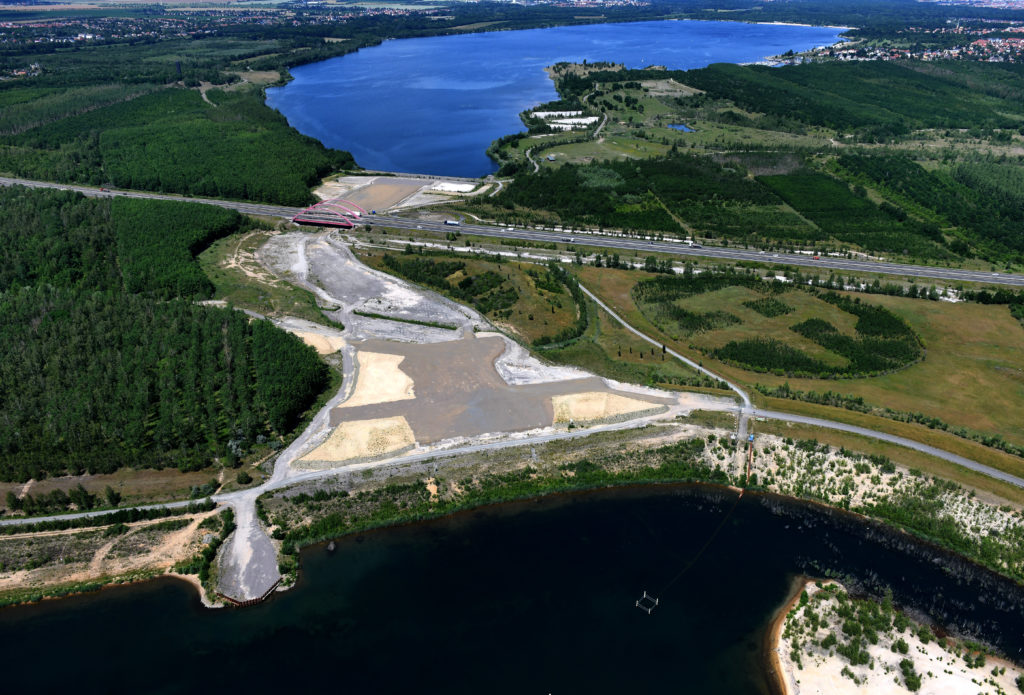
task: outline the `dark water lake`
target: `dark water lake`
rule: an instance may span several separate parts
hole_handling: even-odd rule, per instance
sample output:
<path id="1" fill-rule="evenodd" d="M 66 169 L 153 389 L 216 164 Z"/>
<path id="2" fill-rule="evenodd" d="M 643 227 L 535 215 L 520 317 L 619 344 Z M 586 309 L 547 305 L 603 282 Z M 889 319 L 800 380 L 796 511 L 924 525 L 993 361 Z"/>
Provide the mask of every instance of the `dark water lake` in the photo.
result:
<path id="1" fill-rule="evenodd" d="M 282 87 L 267 89 L 267 104 L 283 113 L 293 127 L 330 147 L 350 151 L 360 165 L 368 169 L 474 177 L 490 174 L 497 168 L 484 152 L 494 139 L 524 130 L 518 112 L 558 97 L 544 68 L 562 61 L 611 61 L 634 67 L 661 65 L 674 69 L 691 69 L 717 62 L 743 63 L 760 61 L 767 56 L 837 43 L 843 28 L 691 21 L 657 21 L 565 27 L 394 40 L 347 55 L 291 69 L 294 80 Z"/>
<path id="2" fill-rule="evenodd" d="M 891 585 L 896 600 L 945 621 L 972 627 L 1019 660 L 1024 648 L 1024 589 L 891 533 L 814 506 L 749 494 L 738 500 L 735 493 L 706 486 L 615 490 L 518 503 L 341 540 L 333 553 L 320 546 L 303 553 L 300 586 L 250 610 L 203 610 L 191 588 L 169 580 L 0 611 L 5 692 L 52 692 L 70 685 L 78 692 L 173 693 L 224 688 L 224 692 L 475 693 L 766 693 L 761 644 L 769 621 L 799 573 L 839 572 L 868 589 Z M 651 616 L 633 606 L 645 589 L 661 599 Z"/>

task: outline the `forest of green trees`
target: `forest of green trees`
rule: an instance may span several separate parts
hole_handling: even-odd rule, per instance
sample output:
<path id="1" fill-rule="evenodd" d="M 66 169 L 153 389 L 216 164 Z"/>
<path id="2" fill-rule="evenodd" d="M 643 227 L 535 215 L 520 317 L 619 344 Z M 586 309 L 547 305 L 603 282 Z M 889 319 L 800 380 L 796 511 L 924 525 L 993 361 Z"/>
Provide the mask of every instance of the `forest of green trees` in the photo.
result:
<path id="1" fill-rule="evenodd" d="M 464 262 L 457 260 L 440 261 L 414 254 L 413 247 L 408 246 L 404 255 L 396 256 L 385 254 L 382 260 L 386 268 L 398 275 L 433 288 L 471 305 L 484 314 L 488 314 L 505 309 L 515 304 L 519 297 L 515 288 L 506 284 L 506 279 L 495 272 L 489 270 L 479 274 L 463 277 L 456 285 L 452 285 L 446 278 L 466 267 Z"/>
<path id="2" fill-rule="evenodd" d="M 546 168 L 535 174 L 522 174 L 496 198 L 498 205 L 511 209 L 517 207 L 557 212 L 564 223 L 630 230 L 648 230 L 685 235 L 685 231 L 672 215 L 699 222 L 699 227 L 708 234 L 729 237 L 753 235 L 778 242 L 805 242 L 827 237 L 791 212 L 779 211 L 778 206 L 783 202 L 771 190 L 735 167 L 725 167 L 707 158 L 675 152 L 667 157 L 635 161 L 607 161 L 580 166 L 569 164 L 556 168 Z"/>
<path id="3" fill-rule="evenodd" d="M 908 220 L 906 214 L 891 206 L 880 206 L 866 198 L 866 194 L 858 195 L 845 183 L 825 174 L 804 170 L 792 174 L 760 177 L 760 181 L 777 193 L 781 199 L 812 221 L 830 237 L 873 252 L 908 254 L 921 258 L 947 258 L 952 256 L 951 252 L 941 246 L 942 237 L 937 226 Z"/>
<path id="4" fill-rule="evenodd" d="M 747 110 L 851 133 L 868 142 L 891 139 L 918 128 L 1018 128 L 1024 107 L 1019 100 L 1024 72 L 1021 65 L 950 62 L 940 66 L 910 61 L 898 62 L 866 61 L 847 63 L 813 63 L 778 69 L 761 66 L 715 64 L 705 68 L 678 73 L 681 82 L 703 90 L 713 97 L 727 99 Z"/>
<path id="5" fill-rule="evenodd" d="M 969 254 L 971 246 L 982 256 L 1024 252 L 1024 220 L 1019 213 L 1024 207 L 1024 168 L 1003 163 L 960 163 L 948 170 L 927 171 L 905 154 L 890 153 L 870 154 L 851 153 L 840 156 L 837 161 L 838 167 L 853 177 L 881 190 L 919 214 L 933 216 L 937 225 L 955 226 L 962 230 L 963 238 L 950 244 L 950 248 L 962 254 Z M 905 218 L 908 212 L 897 208 L 893 212 Z"/>
<path id="6" fill-rule="evenodd" d="M 207 95 L 217 106 L 206 104 L 196 90 L 165 88 L 80 113 L 54 119 L 12 135 L 0 137 L 0 169 L 21 177 L 223 198 L 247 199 L 302 207 L 312 201 L 309 189 L 328 173 L 354 164 L 349 154 L 327 149 L 319 142 L 293 131 L 281 115 L 265 107 L 258 91 L 211 91 Z M 30 108 L 31 102 L 14 108 Z"/>
<path id="7" fill-rule="evenodd" d="M 239 229 L 245 221 L 233 212 L 201 205 L 128 199 L 100 200 L 65 192 L 15 187 L 0 189 L 0 207 L 12 213 L 0 217 L 0 242 L 8 252 L 0 256 L 0 459 L 0 479 L 20 481 L 65 473 L 110 472 L 122 467 L 177 467 L 184 470 L 208 467 L 216 457 L 233 464 L 255 444 L 288 433 L 330 380 L 324 363 L 296 337 L 233 310 L 196 305 L 192 300 L 209 296 L 210 290 L 192 257 L 206 242 Z"/>

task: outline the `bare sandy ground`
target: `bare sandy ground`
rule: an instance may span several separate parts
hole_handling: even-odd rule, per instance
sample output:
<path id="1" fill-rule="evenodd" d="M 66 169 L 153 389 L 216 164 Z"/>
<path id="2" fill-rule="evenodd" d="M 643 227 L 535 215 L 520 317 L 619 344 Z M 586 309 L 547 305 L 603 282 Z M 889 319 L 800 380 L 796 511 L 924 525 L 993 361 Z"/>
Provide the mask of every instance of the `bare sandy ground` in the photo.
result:
<path id="1" fill-rule="evenodd" d="M 505 350 L 494 360 L 494 367 L 506 384 L 515 385 L 546 383 L 566 380 L 587 378 L 593 375 L 577 368 L 544 364 L 521 345 L 497 332 L 479 332 L 476 337 L 481 338 L 497 337 L 505 342 Z"/>
<path id="2" fill-rule="evenodd" d="M 298 331 L 294 333 L 307 344 L 314 348 L 320 355 L 332 354 L 345 346 L 346 342 L 343 338 L 338 337 L 326 336 L 309 332 Z"/>
<path id="3" fill-rule="evenodd" d="M 614 392 L 598 377 L 555 380 L 538 379 L 539 383 L 509 385 L 496 370 L 495 363 L 506 350 L 506 339 L 495 336 L 474 338 L 468 333 L 464 339 L 432 344 L 399 344 L 376 340 L 356 344 L 361 351 L 389 354 L 401 358 L 402 371 L 416 384 L 416 399 L 386 402 L 381 399 L 371 404 L 336 408 L 331 414 L 331 425 L 337 425 L 344 421 L 371 420 L 400 416 L 406 419 L 420 445 L 432 445 L 454 439 L 490 436 L 500 433 L 515 433 L 549 428 L 556 424 L 552 397 L 593 393 L 591 410 L 576 405 L 578 399 L 567 401 L 568 412 L 593 413 L 595 417 L 578 419 L 603 419 L 626 412 L 648 411 L 675 404 L 678 400 L 671 394 L 654 395 L 625 393 L 603 400 L 597 394 Z M 377 389 L 372 380 L 368 380 L 371 393 Z M 365 380 L 362 371 L 357 380 Z"/>
<path id="4" fill-rule="evenodd" d="M 554 396 L 552 400 L 555 423 L 567 423 L 572 422 L 577 424 L 602 421 L 628 414 L 636 414 L 657 407 L 650 402 L 631 398 L 612 393 L 591 391 L 582 393 Z"/>
<path id="5" fill-rule="evenodd" d="M 318 468 L 321 463 L 332 464 L 380 456 L 416 445 L 413 432 L 405 418 L 400 416 L 385 418 L 342 422 L 331 434 L 326 442 L 296 462 L 297 466 L 303 468 Z"/>
<path id="6" fill-rule="evenodd" d="M 178 562 L 194 556 L 203 545 L 202 540 L 206 532 L 199 529 L 200 522 L 217 513 L 217 509 L 209 512 L 194 515 L 188 525 L 180 529 L 154 535 L 141 550 L 130 552 L 121 552 L 121 547 L 134 544 L 134 536 L 166 520 L 144 521 L 130 524 L 128 533 L 115 536 L 98 548 L 87 563 L 81 562 L 62 565 L 48 565 L 32 570 L 21 570 L 0 574 L 0 591 L 24 587 L 83 582 L 118 576 L 145 570 L 166 571 Z M 45 535 L 67 535 L 72 543 L 75 535 L 83 532 L 79 529 L 43 534 L 26 534 L 7 537 L 15 541 L 24 537 L 36 538 Z"/>
<path id="7" fill-rule="evenodd" d="M 429 189 L 435 182 L 429 179 L 420 179 L 388 177 L 352 176 L 326 182 L 314 191 L 315 195 L 325 200 L 340 198 L 353 202 L 367 210 L 382 212 L 400 203 L 410 196 L 424 189 Z"/>
<path id="8" fill-rule="evenodd" d="M 923 643 L 911 628 L 898 635 L 908 644 L 907 654 L 891 650 L 892 638 L 880 634 L 878 644 L 866 646 L 874 668 L 865 665 L 851 666 L 845 657 L 814 646 L 810 655 L 804 650 L 801 669 L 792 659 L 793 639 L 783 637 L 783 618 L 774 627 L 776 669 L 786 695 L 859 695 L 866 692 L 875 695 L 907 695 L 908 691 L 899 666 L 901 660 L 908 659 L 913 662 L 915 671 L 922 676 L 920 695 L 973 695 L 1017 692 L 1015 680 L 1022 672 L 1020 668 L 1006 661 L 988 657 L 984 666 L 971 669 L 964 659 L 935 640 Z M 837 622 L 820 627 L 817 636 L 801 635 L 801 643 L 820 641 L 831 631 L 843 640 L 842 626 Z M 805 608 L 794 599 L 785 611 L 786 617 L 800 614 Z M 813 583 L 808 583 L 805 590 L 812 596 L 821 590 Z M 845 667 L 858 681 L 842 673 Z M 997 667 L 1006 671 L 997 675 L 992 672 Z"/>
<path id="9" fill-rule="evenodd" d="M 312 347 L 321 355 L 331 354 L 346 347 L 347 343 L 341 330 L 303 319 L 287 316 L 272 320 L 276 326 L 295 335 Z"/>
<path id="10" fill-rule="evenodd" d="M 356 355 L 359 369 L 355 389 L 351 397 L 341 404 L 339 408 L 346 408 L 411 399 L 415 398 L 414 383 L 407 373 L 401 371 L 400 365 L 406 358 L 402 355 L 360 351 Z"/>

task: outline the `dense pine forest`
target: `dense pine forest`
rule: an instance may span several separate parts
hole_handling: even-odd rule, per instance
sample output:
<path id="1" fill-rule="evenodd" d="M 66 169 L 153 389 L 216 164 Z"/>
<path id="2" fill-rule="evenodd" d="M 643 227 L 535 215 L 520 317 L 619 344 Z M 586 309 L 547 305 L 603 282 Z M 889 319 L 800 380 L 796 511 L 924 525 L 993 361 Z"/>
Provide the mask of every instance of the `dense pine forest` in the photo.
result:
<path id="1" fill-rule="evenodd" d="M 0 137 L 0 169 L 21 177 L 222 198 L 247 199 L 297 206 L 311 203 L 309 189 L 328 173 L 353 164 L 350 154 L 325 149 L 319 142 L 293 131 L 281 115 L 265 107 L 258 91 L 211 91 L 206 95 L 214 104 L 206 103 L 197 91 L 175 88 L 165 88 L 77 113 L 67 113 L 59 101 L 53 103 L 53 114 L 36 114 L 37 127 L 19 126 L 0 118 L 0 130 L 19 130 L 14 134 Z M 26 118 L 19 112 L 26 109 L 41 110 L 33 101 L 11 107 L 13 119 Z"/>
<path id="2" fill-rule="evenodd" d="M 12 188 L 0 190 L 0 241 L 6 250 L 0 261 L 0 479 L 20 481 L 63 473 L 110 472 L 122 467 L 177 467 L 184 470 L 206 467 L 217 457 L 228 464 L 237 461 L 252 445 L 289 432 L 328 382 L 326 368 L 313 351 L 297 338 L 236 311 L 196 305 L 193 300 L 209 296 L 211 289 L 192 257 L 212 240 L 243 228 L 246 220 L 232 211 L 200 205 L 124 199 L 96 200 L 65 192 Z"/>

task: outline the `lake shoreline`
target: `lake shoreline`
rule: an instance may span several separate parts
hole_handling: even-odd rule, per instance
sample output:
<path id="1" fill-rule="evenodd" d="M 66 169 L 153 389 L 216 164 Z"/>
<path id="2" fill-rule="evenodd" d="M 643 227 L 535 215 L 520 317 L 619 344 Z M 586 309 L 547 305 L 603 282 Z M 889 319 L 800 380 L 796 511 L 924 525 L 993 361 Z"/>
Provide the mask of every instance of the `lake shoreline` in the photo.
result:
<path id="1" fill-rule="evenodd" d="M 884 537 L 860 518 L 804 500 L 721 485 L 689 482 L 627 485 L 576 490 L 466 508 L 423 524 L 412 521 L 345 534 L 332 549 L 319 542 L 302 548 L 302 567 L 295 589 L 248 611 L 207 611 L 179 577 L 159 576 L 157 582 L 140 582 L 119 593 L 95 591 L 64 606 L 54 600 L 0 614 L 15 631 L 38 619 L 61 617 L 85 628 L 96 619 L 74 616 L 109 611 L 124 613 L 174 611 L 183 615 L 174 624 L 222 625 L 246 631 L 267 619 L 267 636 L 279 629 L 299 629 L 298 615 L 323 615 L 322 625 L 314 619 L 309 637 L 318 640 L 328 633 L 346 641 L 361 638 L 356 625 L 385 640 L 390 639 L 380 623 L 379 610 L 407 617 L 407 607 L 437 597 L 436 607 L 459 606 L 459 613 L 450 617 L 452 636 L 479 622 L 507 621 L 510 629 L 528 634 L 540 620 L 562 625 L 590 622 L 590 632 L 620 625 L 623 640 L 651 638 L 651 632 L 692 636 L 709 611 L 692 604 L 693 591 L 724 572 L 732 579 L 723 596 L 736 597 L 750 588 L 742 578 L 759 566 L 765 573 L 765 588 L 751 593 L 750 600 L 735 607 L 737 627 L 712 631 L 716 651 L 737 644 L 736 652 L 718 661 L 743 664 L 739 692 L 784 694 L 777 683 L 784 675 L 771 659 L 781 624 L 809 577 L 848 577 L 855 591 L 875 596 L 871 557 L 889 557 L 880 582 L 899 581 L 903 571 L 911 583 L 897 590 L 897 599 L 912 614 L 926 612 L 955 627 L 977 617 L 981 636 L 1016 634 L 1020 590 L 1002 593 L 1017 600 L 1009 612 L 966 612 L 945 613 L 945 607 L 959 605 L 964 589 L 935 604 L 907 587 L 933 585 L 915 579 L 936 575 L 938 591 L 947 594 L 946 563 L 932 563 L 933 553 L 907 552 L 901 535 L 883 528 Z M 578 572 L 577 552 L 595 561 L 578 593 L 557 589 L 560 565 Z M 662 598 L 653 618 L 637 617 L 633 602 L 645 586 Z M 438 629 L 437 621 L 415 618 L 410 640 Z M 681 566 L 687 566 L 710 550 L 682 583 L 669 592 Z M 549 571 L 548 589 L 531 588 L 530 580 Z M 1021 641 L 1011 638 L 1000 651 L 1016 654 Z M 987 593 L 988 585 L 969 579 L 970 591 Z M 770 557 L 803 558 L 809 552 L 807 560 L 762 563 Z M 608 551 L 618 558 L 621 543 L 625 554 L 611 566 L 605 566 Z M 235 649 L 238 638 L 226 638 L 224 649 Z M 477 555 L 492 557 L 476 569 Z M 440 576 L 423 571 L 437 563 Z M 547 548 L 530 551 L 538 539 Z M 953 583 L 962 574 L 954 564 Z M 400 599 L 404 586 L 413 596 Z M 702 676 L 714 681 L 715 669 Z"/>
<path id="2" fill-rule="evenodd" d="M 922 689 L 930 693 L 961 694 L 974 693 L 976 686 L 993 686 L 996 692 L 1010 692 L 1015 685 L 1020 686 L 1021 667 L 1003 656 L 992 653 L 984 639 L 947 632 L 941 624 L 921 620 L 885 599 L 881 601 L 869 594 L 861 596 L 847 590 L 843 583 L 835 580 L 818 580 L 800 577 L 790 598 L 773 618 L 766 640 L 765 666 L 773 695 L 796 695 L 800 693 L 854 695 L 865 690 L 893 695 Z"/>
<path id="3" fill-rule="evenodd" d="M 759 61 L 782 52 L 843 43 L 842 28 L 784 23 L 780 24 L 712 19 L 646 19 L 631 21 L 419 37 L 387 41 L 321 61 L 290 67 L 285 85 L 265 88 L 265 106 L 281 113 L 293 128 L 330 148 L 350 152 L 359 166 L 369 170 L 419 173 L 478 178 L 498 170 L 486 153 L 494 141 L 523 129 L 519 113 L 560 97 L 543 69 L 567 58 L 620 63 L 636 68 L 657 64 L 673 70 L 697 69 L 718 62 L 740 64 Z M 374 94 L 359 111 L 347 108 L 351 94 Z M 445 123 L 445 127 L 423 137 L 424 123 Z M 384 74 L 404 76 L 400 82 L 376 77 Z"/>
<path id="4" fill-rule="evenodd" d="M 787 682 L 787 676 L 778 652 L 782 633 L 787 617 L 798 602 L 802 593 L 814 580 L 807 576 L 799 576 L 794 578 L 793 584 L 789 595 L 773 616 L 764 636 L 763 645 L 764 664 L 766 680 L 771 695 L 792 695 Z"/>
<path id="5" fill-rule="evenodd" d="M 1009 582 L 1017 586 L 1024 586 L 1022 582 L 994 570 L 931 539 L 923 537 L 885 520 L 828 504 L 819 500 L 787 495 L 758 488 L 743 488 L 728 484 L 695 480 L 669 480 L 651 480 L 583 486 L 487 500 L 423 517 L 386 519 L 350 531 L 314 539 L 295 547 L 301 569 L 301 555 L 323 548 L 336 541 L 446 520 L 455 520 L 484 512 L 513 513 L 526 506 L 545 503 L 569 503 L 577 499 L 596 495 L 641 496 L 653 493 L 671 494 L 676 491 L 697 491 L 756 498 L 769 503 L 775 502 L 790 506 L 809 508 L 844 519 L 862 528 L 878 531 L 904 539 L 926 552 L 964 563 L 974 572 L 981 572 L 1001 581 Z M 199 601 L 207 608 L 225 607 L 208 597 L 197 577 L 173 572 L 163 572 L 144 577 L 110 577 L 80 582 L 81 590 L 64 591 L 66 585 L 53 585 L 49 594 L 44 587 L 37 592 L 37 597 L 3 604 L 0 609 L 77 596 L 167 577 L 189 584 L 196 590 Z M 281 585 L 264 600 L 269 600 L 277 594 L 302 589 L 303 575 L 300 569 L 296 583 Z"/>

